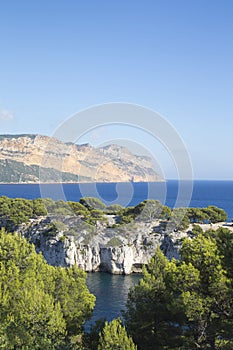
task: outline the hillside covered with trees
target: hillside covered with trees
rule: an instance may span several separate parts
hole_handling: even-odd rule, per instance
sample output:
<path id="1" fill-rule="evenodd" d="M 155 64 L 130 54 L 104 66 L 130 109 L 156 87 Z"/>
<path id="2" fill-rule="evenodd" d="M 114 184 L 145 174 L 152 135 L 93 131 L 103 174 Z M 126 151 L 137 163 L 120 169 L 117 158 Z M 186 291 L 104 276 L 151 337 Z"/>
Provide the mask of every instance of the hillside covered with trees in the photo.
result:
<path id="1" fill-rule="evenodd" d="M 233 253 L 233 233 L 227 229 L 221 228 L 216 231 L 210 230 L 204 233 L 199 228 L 194 234 L 193 239 L 184 239 L 181 250 L 181 259 L 168 261 L 159 249 L 144 270 L 144 275 L 138 286 L 134 287 L 129 294 L 125 319 L 127 329 L 140 350 L 161 350 L 165 349 L 172 350 L 209 349 L 214 350 L 220 349 L 229 350 L 233 349 L 233 265 L 232 261 Z"/>
<path id="2" fill-rule="evenodd" d="M 16 234 L 12 234 L 6 233 L 3 228 L 0 233 L 0 349 L 61 349 L 72 348 L 73 343 L 78 344 L 81 342 L 80 338 L 83 332 L 84 322 L 90 317 L 94 306 L 95 298 L 87 289 L 85 281 L 85 273 L 75 266 L 71 268 L 56 268 L 47 264 L 42 255 L 35 252 L 34 246 Z"/>

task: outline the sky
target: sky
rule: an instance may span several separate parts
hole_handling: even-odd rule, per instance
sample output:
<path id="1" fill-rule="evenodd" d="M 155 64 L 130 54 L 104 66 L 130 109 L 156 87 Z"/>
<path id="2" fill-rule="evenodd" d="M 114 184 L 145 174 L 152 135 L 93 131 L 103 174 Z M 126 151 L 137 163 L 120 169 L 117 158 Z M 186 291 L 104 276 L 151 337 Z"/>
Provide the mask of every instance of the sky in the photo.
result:
<path id="1" fill-rule="evenodd" d="M 114 102 L 123 102 L 143 106 L 160 114 L 174 129 L 183 140 L 192 162 L 194 179 L 210 179 L 233 180 L 232 152 L 233 146 L 233 2 L 229 0 L 120 0 L 116 1 L 102 0 L 97 1 L 63 0 L 20 0 L 0 1 L 0 134 L 34 133 L 52 136 L 60 125 L 71 116 L 80 111 L 94 106 Z M 175 177 L 174 165 L 158 144 L 153 144 L 153 139 L 148 147 L 156 159 L 167 159 L 159 164 L 168 179 Z M 108 140 L 119 138 L 134 139 L 134 132 L 109 128 L 108 133 Z M 84 136 L 80 141 L 95 143 L 93 132 Z M 99 136 L 98 143 L 105 142 L 106 138 Z M 149 138 L 144 143 L 150 143 Z"/>

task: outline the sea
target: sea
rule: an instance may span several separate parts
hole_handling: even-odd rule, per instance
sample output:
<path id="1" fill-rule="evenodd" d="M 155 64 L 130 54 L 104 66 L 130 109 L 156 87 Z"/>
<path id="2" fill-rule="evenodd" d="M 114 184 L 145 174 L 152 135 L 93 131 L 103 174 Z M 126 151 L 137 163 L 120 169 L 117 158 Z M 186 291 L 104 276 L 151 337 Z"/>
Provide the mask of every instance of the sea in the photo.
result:
<path id="1" fill-rule="evenodd" d="M 148 198 L 160 200 L 162 204 L 166 205 L 172 208 L 175 206 L 206 207 L 210 205 L 214 205 L 225 210 L 228 216 L 228 222 L 233 218 L 233 181 L 211 181 L 201 180 L 182 182 L 175 180 L 169 180 L 165 182 L 145 183 L 107 183 L 61 184 L 0 184 L 0 196 L 7 196 L 13 198 L 19 198 L 34 199 L 40 197 L 47 198 L 51 198 L 55 200 L 79 201 L 81 197 L 97 197 L 108 205 L 118 203 L 124 206 L 133 206 Z"/>
<path id="2" fill-rule="evenodd" d="M 176 180 L 167 180 L 169 181 L 158 183 L 115 183 L 73 184 L 0 184 L 0 196 L 7 196 L 13 198 L 20 198 L 33 199 L 41 197 L 44 198 L 51 198 L 55 200 L 79 201 L 81 197 L 97 197 L 107 205 L 118 203 L 124 206 L 133 206 L 141 202 L 146 199 L 155 199 L 160 200 L 162 204 L 171 207 L 205 207 L 212 205 L 224 209 L 228 216 L 228 221 L 231 221 L 233 217 L 233 181 L 215 181 L 197 180 L 190 182 L 181 183 Z M 121 315 L 121 311 L 125 308 L 128 293 L 130 288 L 136 284 L 142 276 L 137 274 L 133 274 L 129 276 L 113 275 L 102 273 L 89 273 L 87 277 L 87 284 L 89 289 L 96 297 L 96 304 L 91 321 L 86 324 L 86 329 L 90 330 L 90 325 L 95 323 L 95 321 L 101 318 L 109 321 Z"/>

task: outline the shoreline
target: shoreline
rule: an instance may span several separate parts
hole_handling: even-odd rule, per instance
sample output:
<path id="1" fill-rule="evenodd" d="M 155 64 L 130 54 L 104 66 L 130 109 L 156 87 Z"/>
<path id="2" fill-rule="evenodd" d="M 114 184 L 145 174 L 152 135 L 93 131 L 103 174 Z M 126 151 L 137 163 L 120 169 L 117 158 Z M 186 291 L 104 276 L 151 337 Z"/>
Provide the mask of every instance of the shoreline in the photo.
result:
<path id="1" fill-rule="evenodd" d="M 94 184 L 92 183 L 101 184 L 109 184 L 128 183 L 134 184 L 139 183 L 164 183 L 168 181 L 166 180 L 158 180 L 156 181 L 133 181 L 135 182 L 127 181 L 118 181 L 100 182 L 95 182 L 97 181 L 90 182 L 92 181 L 86 182 L 68 182 L 64 181 L 60 182 L 0 182 L 0 185 L 37 185 L 56 184 L 60 184 L 58 185 L 65 184 Z"/>
<path id="2" fill-rule="evenodd" d="M 108 184 L 129 183 L 135 184 L 142 183 L 165 183 L 170 181 L 175 182 L 184 182 L 189 181 L 194 183 L 195 182 L 233 182 L 233 179 L 185 179 L 187 180 L 183 179 L 182 180 L 178 179 L 163 179 L 165 180 L 147 181 L 99 181 L 101 182 L 91 181 L 86 182 L 80 181 L 76 181 L 72 182 L 68 181 L 55 182 L 57 181 L 41 182 L 0 182 L 0 185 L 36 185 L 57 184 L 94 184 L 92 183 L 101 184 Z"/>

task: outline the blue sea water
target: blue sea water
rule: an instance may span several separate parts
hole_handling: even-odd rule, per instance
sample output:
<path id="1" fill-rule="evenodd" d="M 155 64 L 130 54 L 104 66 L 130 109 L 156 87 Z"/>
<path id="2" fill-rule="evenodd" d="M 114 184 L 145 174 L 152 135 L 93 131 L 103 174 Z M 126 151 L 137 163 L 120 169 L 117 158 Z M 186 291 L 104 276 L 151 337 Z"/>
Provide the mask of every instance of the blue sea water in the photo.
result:
<path id="1" fill-rule="evenodd" d="M 90 196 L 98 197 L 107 204 L 119 203 L 125 206 L 131 205 L 135 205 L 148 198 L 156 199 L 160 200 L 163 204 L 173 207 L 175 206 L 179 188 L 179 183 L 175 180 L 169 180 L 165 183 L 124 183 L 120 184 L 112 183 L 82 184 L 45 184 L 41 185 L 33 184 L 0 184 L 0 195 L 4 195 L 12 198 L 19 197 L 30 199 L 41 197 L 49 197 L 55 200 L 61 199 L 73 201 L 79 201 L 80 198 Z M 233 181 L 206 181 L 194 181 L 192 194 L 189 207 L 205 207 L 209 205 L 215 205 L 225 210 L 228 215 L 228 220 L 231 220 L 233 216 Z"/>
<path id="2" fill-rule="evenodd" d="M 96 296 L 96 300 L 95 307 L 92 318 L 86 325 L 86 330 L 90 330 L 90 325 L 95 323 L 99 319 L 105 319 L 109 321 L 120 316 L 121 316 L 121 311 L 124 310 L 126 304 L 128 293 L 130 288 L 137 284 L 139 280 L 142 276 L 141 274 L 133 274 L 125 276 L 123 275 L 111 275 L 107 273 L 89 273 L 87 277 L 87 285 L 90 291 Z"/>

